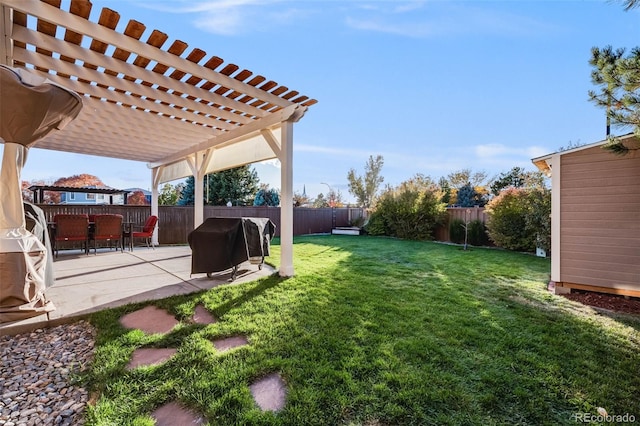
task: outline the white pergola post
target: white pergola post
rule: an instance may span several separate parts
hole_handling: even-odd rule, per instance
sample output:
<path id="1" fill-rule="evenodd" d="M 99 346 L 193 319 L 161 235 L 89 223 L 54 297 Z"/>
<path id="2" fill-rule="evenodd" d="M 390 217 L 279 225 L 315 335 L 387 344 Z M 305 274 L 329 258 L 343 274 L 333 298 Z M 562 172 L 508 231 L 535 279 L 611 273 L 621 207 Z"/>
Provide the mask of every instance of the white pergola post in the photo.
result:
<path id="1" fill-rule="evenodd" d="M 151 178 L 152 186 L 151 190 L 152 194 L 151 201 L 151 215 L 159 216 L 159 204 L 158 200 L 159 196 L 158 186 L 159 186 L 158 180 L 160 168 L 155 168 L 151 170 L 152 174 Z M 154 231 L 152 238 L 152 245 L 156 246 L 159 245 L 158 234 L 158 229 L 161 225 L 159 222 Z"/>
<path id="2" fill-rule="evenodd" d="M 203 157 L 201 153 L 196 153 L 195 158 L 194 188 L 194 229 L 204 222 L 204 186 L 203 184 L 204 180 L 203 166 L 202 168 Z"/>
<path id="3" fill-rule="evenodd" d="M 294 275 L 293 258 L 293 122 L 289 120 L 282 123 L 281 132 L 281 149 L 280 153 L 281 169 L 281 221 L 280 225 L 281 257 L 279 275 L 283 277 L 289 277 Z"/>

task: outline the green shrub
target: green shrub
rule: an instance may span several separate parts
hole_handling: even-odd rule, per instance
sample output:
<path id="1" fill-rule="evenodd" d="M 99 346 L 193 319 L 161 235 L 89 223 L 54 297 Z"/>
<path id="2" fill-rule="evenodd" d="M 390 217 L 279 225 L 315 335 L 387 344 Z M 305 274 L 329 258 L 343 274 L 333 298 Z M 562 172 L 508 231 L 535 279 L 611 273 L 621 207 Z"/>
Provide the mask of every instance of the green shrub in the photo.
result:
<path id="1" fill-rule="evenodd" d="M 433 232 L 436 226 L 442 222 L 447 206 L 441 202 L 442 193 L 430 178 L 421 175 L 417 175 L 411 179 L 402 183 L 397 187 L 387 187 L 378 200 L 376 208 L 365 230 L 372 235 L 386 235 L 405 239 L 424 240 L 433 239 Z"/>
<path id="2" fill-rule="evenodd" d="M 463 220 L 458 218 L 455 218 L 450 221 L 449 226 L 449 240 L 454 243 L 459 244 L 463 244 L 465 237 L 465 231 L 464 226 L 465 224 Z"/>
<path id="3" fill-rule="evenodd" d="M 350 226 L 355 227 L 362 227 L 366 222 L 366 221 L 364 216 L 360 216 L 356 218 L 355 218 L 350 221 Z"/>
<path id="4" fill-rule="evenodd" d="M 527 199 L 528 203 L 528 213 L 526 217 L 526 222 L 527 226 L 535 236 L 536 246 L 542 248 L 549 254 L 551 250 L 551 193 L 548 189 L 535 188 L 528 191 Z"/>
<path id="5" fill-rule="evenodd" d="M 510 188 L 503 191 L 489 203 L 486 210 L 489 215 L 487 225 L 489 236 L 497 246 L 513 250 L 533 252 L 537 246 L 548 250 L 550 243 L 550 191 L 546 189 L 534 189 Z"/>
<path id="6" fill-rule="evenodd" d="M 483 221 L 477 220 L 472 220 L 468 225 L 468 243 L 475 246 L 486 246 L 490 244 L 489 237 L 487 233 L 487 229 Z"/>
<path id="7" fill-rule="evenodd" d="M 377 236 L 387 235 L 387 232 L 383 216 L 380 212 L 374 212 L 370 217 L 367 223 L 363 228 L 366 234 Z"/>
<path id="8" fill-rule="evenodd" d="M 475 246 L 484 246 L 489 245 L 490 242 L 486 230 L 485 224 L 479 220 L 473 220 L 468 223 L 467 238 L 467 244 Z M 449 240 L 454 243 L 459 244 L 463 244 L 465 241 L 465 223 L 462 219 L 454 218 L 449 224 Z"/>

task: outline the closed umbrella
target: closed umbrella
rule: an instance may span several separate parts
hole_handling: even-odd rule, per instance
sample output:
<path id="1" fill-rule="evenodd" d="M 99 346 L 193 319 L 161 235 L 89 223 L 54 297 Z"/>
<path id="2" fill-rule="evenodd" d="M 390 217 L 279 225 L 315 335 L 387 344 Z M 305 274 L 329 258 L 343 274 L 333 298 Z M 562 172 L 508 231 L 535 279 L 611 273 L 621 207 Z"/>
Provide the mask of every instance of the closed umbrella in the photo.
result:
<path id="1" fill-rule="evenodd" d="M 61 129 L 78 115 L 82 107 L 82 98 L 74 93 L 26 70 L 0 65 L 0 142 L 4 143 L 2 166 L 0 173 L 0 322 L 12 321 L 36 316 L 55 309 L 52 303 L 45 298 L 44 291 L 53 281 L 50 247 L 44 245 L 49 241 L 42 241 L 25 228 L 25 213 L 22 199 L 20 173 L 26 161 L 29 147 L 56 129 Z"/>

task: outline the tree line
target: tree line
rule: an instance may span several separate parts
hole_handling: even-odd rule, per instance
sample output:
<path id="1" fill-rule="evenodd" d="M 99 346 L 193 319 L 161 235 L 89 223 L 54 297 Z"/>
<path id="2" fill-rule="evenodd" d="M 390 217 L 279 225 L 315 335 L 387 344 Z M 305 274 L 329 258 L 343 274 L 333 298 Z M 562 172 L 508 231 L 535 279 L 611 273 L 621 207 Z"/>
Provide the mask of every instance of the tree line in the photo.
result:
<path id="1" fill-rule="evenodd" d="M 486 172 L 463 169 L 436 180 L 419 173 L 395 186 L 387 185 L 380 190 L 383 179 L 381 172 L 384 158 L 370 156 L 365 166 L 365 173 L 359 177 L 353 169 L 348 174 L 349 188 L 360 204 L 370 209 L 371 214 L 364 228 L 367 234 L 417 240 L 433 240 L 436 228 L 449 225 L 450 238 L 454 242 L 468 242 L 473 245 L 485 245 L 491 243 L 504 248 L 521 251 L 534 251 L 538 247 L 550 252 L 550 233 L 551 193 L 546 184 L 546 177 L 541 172 L 532 172 L 516 167 L 489 180 Z M 486 207 L 489 217 L 488 222 L 456 220 L 448 222 L 447 207 Z M 469 242 L 469 231 L 472 237 Z"/>

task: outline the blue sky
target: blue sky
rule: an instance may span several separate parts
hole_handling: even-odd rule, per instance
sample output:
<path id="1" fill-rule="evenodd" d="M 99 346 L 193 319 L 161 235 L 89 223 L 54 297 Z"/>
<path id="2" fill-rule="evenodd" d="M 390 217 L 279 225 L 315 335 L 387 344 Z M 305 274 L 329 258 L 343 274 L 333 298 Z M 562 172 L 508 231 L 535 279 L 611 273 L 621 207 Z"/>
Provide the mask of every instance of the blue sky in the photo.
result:
<path id="1" fill-rule="evenodd" d="M 530 160 L 568 145 L 603 140 L 605 128 L 604 113 L 588 101 L 587 91 L 593 88 L 590 79 L 590 48 L 610 45 L 629 49 L 640 44 L 640 8 L 626 13 L 619 1 L 394 1 L 164 0 L 93 0 L 92 18 L 105 5 L 121 13 L 121 27 L 131 18 L 169 34 L 169 43 L 177 39 L 212 54 L 285 85 L 319 101 L 294 128 L 294 190 L 314 197 L 320 192 L 327 193 L 326 183 L 349 199 L 346 176 L 351 167 L 362 173 L 369 155 L 382 155 L 385 161 L 382 173 L 386 183 L 395 185 L 420 172 L 435 179 L 465 167 L 495 175 L 517 166 L 533 170 Z M 79 173 L 91 173 L 115 188 L 138 187 L 149 189 L 151 174 L 144 163 L 62 153 L 32 148 L 22 176 L 23 180 L 45 179 L 49 181 Z M 279 188 L 279 170 L 274 163 L 255 166 L 262 181 Z"/>

